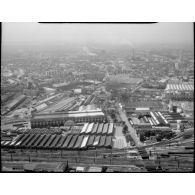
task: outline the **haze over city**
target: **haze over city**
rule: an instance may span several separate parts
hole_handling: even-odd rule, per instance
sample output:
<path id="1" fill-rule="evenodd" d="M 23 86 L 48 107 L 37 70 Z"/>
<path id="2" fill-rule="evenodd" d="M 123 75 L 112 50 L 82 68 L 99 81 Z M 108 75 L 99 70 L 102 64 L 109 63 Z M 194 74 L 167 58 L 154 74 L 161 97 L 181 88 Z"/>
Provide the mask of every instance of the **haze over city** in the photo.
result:
<path id="1" fill-rule="evenodd" d="M 192 45 L 193 41 L 193 23 L 164 23 L 142 24 L 75 24 L 68 24 L 64 23 L 58 24 L 49 23 L 51 24 L 37 23 L 3 23 L 2 34 L 2 40 L 3 45 L 16 46 L 27 46 L 29 47 L 35 45 L 54 45 L 68 43 L 86 44 L 87 43 L 96 43 L 126 45 L 136 46 L 141 44 L 161 44 Z"/>

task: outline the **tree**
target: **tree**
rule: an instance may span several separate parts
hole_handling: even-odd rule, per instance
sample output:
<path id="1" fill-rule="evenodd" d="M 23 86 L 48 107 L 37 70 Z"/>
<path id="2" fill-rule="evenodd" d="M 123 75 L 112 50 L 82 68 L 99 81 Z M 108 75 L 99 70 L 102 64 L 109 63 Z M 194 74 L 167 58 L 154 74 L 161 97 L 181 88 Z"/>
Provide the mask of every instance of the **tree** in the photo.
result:
<path id="1" fill-rule="evenodd" d="M 126 134 L 128 133 L 128 128 L 126 124 L 123 128 L 123 133 Z"/>
<path id="2" fill-rule="evenodd" d="M 73 126 L 74 125 L 74 121 L 73 120 L 69 120 L 65 122 L 64 125 L 65 126 Z"/>

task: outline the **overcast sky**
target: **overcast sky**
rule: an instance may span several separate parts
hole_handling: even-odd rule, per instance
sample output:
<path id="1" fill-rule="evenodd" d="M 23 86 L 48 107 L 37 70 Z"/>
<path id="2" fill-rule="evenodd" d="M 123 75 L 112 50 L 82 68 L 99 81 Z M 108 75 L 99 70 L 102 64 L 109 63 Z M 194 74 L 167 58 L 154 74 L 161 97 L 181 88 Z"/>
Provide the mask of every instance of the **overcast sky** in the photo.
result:
<path id="1" fill-rule="evenodd" d="M 2 43 L 8 45 L 23 45 L 42 44 L 46 43 L 51 44 L 67 42 L 81 43 L 92 42 L 109 43 L 130 44 L 134 45 L 142 43 L 162 43 L 169 44 L 174 43 L 183 44 L 193 44 L 193 23 L 166 23 L 144 24 L 51 24 L 29 23 L 3 23 L 2 28 Z"/>

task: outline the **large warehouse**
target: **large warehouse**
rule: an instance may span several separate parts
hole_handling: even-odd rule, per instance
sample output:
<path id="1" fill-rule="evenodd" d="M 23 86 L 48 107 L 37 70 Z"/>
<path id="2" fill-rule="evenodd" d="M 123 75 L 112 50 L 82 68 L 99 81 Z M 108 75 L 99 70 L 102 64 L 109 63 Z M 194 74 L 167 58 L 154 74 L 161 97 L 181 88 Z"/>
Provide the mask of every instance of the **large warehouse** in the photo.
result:
<path id="1" fill-rule="evenodd" d="M 5 114 L 14 109 L 23 102 L 26 98 L 26 96 L 25 95 L 21 95 L 19 96 L 10 103 L 5 106 L 5 111 L 2 112 L 2 114 Z"/>
<path id="2" fill-rule="evenodd" d="M 75 134 L 75 131 L 70 130 L 66 135 L 55 133 L 49 134 L 40 130 L 40 132 L 28 133 L 24 133 L 17 136 L 12 140 L 10 141 L 1 141 L 1 145 L 2 147 L 11 148 L 16 148 L 23 149 L 21 148 L 30 149 L 56 149 L 73 150 L 77 150 L 93 148 L 112 148 L 112 139 L 114 132 L 114 124 L 112 123 L 85 123 L 79 131 Z"/>
<path id="3" fill-rule="evenodd" d="M 171 84 L 167 84 L 165 91 L 166 92 L 173 92 L 177 91 L 181 92 L 184 91 L 189 92 L 187 91 L 191 92 L 189 91 L 194 91 L 194 87 L 193 83 L 175 83 L 173 84 L 169 83 Z"/>
<path id="4" fill-rule="evenodd" d="M 101 122 L 106 121 L 106 117 L 102 111 L 100 110 L 89 110 L 85 111 L 71 111 L 67 112 L 49 113 L 35 113 L 32 118 L 31 122 L 31 126 L 32 128 L 43 127 L 56 126 L 60 126 L 64 125 L 65 122 L 71 120 L 75 122 L 80 122 L 78 123 L 87 122 Z"/>
<path id="5" fill-rule="evenodd" d="M 141 111 L 154 110 L 160 110 L 164 107 L 163 106 L 161 101 L 153 100 L 155 101 L 150 100 L 152 101 L 137 101 L 126 103 L 126 106 L 125 104 L 124 108 L 128 114 L 128 112 L 131 112 Z"/>
<path id="6" fill-rule="evenodd" d="M 165 90 L 165 96 L 170 99 L 174 100 L 183 101 L 193 101 L 194 99 L 194 84 L 192 83 L 177 83 L 171 84 L 172 83 L 168 84 L 167 85 L 167 86 Z"/>

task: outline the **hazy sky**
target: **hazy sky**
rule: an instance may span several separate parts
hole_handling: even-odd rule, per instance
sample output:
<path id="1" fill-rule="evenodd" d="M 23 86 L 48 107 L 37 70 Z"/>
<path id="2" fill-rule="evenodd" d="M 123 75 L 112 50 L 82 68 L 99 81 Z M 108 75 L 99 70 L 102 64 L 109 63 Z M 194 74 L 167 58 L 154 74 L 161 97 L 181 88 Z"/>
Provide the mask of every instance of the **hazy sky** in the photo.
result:
<path id="1" fill-rule="evenodd" d="M 134 45 L 142 43 L 164 43 L 193 44 L 193 23 L 166 23 L 144 24 L 51 24 L 29 23 L 3 23 L 2 28 L 2 43 L 8 45 L 23 45 L 42 44 L 46 43 L 51 44 L 67 42 L 76 42 L 81 43 L 92 42 L 109 43 L 132 44 Z"/>

